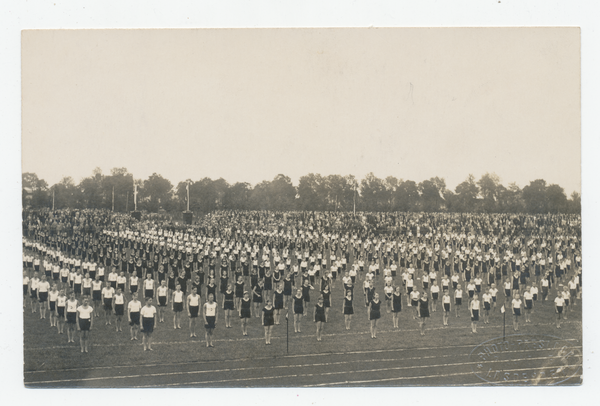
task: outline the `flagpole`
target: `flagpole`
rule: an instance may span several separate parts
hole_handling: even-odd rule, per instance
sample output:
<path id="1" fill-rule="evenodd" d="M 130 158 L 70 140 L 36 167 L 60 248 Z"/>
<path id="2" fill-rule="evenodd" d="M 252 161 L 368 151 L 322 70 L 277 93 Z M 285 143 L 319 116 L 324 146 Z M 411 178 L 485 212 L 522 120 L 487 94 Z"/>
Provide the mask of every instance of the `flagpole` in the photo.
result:
<path id="1" fill-rule="evenodd" d="M 503 314 L 503 341 L 505 341 L 505 326 L 506 312 L 505 305 L 503 305 L 501 309 L 501 310 Z"/>
<path id="2" fill-rule="evenodd" d="M 356 213 L 356 185 L 354 188 L 353 203 L 354 201 L 354 217 Z"/>
<path id="3" fill-rule="evenodd" d="M 55 189 L 53 189 L 53 196 L 52 207 L 52 211 L 56 210 L 55 209 Z"/>
<path id="4" fill-rule="evenodd" d="M 187 210 L 189 213 L 189 183 L 190 182 L 186 183 L 187 197 Z"/>
<path id="5" fill-rule="evenodd" d="M 114 213 L 114 187 L 113 185 L 112 196 L 112 210 Z"/>

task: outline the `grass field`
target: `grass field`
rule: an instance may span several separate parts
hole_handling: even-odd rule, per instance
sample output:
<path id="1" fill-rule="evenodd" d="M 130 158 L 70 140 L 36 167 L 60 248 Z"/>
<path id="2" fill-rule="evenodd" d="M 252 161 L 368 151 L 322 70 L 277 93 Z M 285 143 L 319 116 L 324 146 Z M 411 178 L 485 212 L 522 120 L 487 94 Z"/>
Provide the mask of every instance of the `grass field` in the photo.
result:
<path id="1" fill-rule="evenodd" d="M 281 325 L 274 326 L 271 346 L 265 346 L 260 318 L 250 320 L 247 337 L 242 336 L 237 316 L 233 322 L 233 328 L 225 328 L 221 313 L 215 333 L 214 348 L 206 348 L 201 324 L 197 329 L 198 338 L 190 338 L 186 317 L 182 317 L 182 330 L 173 330 L 171 310 L 166 313 L 165 322 L 157 325 L 153 337 L 153 351 L 143 351 L 141 341 L 131 341 L 126 322 L 122 332 L 115 332 L 114 325 L 106 326 L 102 317 L 96 319 L 91 336 L 92 346 L 89 353 L 81 354 L 78 341 L 68 344 L 66 334 L 60 336 L 47 319 L 42 320 L 28 308 L 24 312 L 24 381 L 27 387 L 287 387 L 491 385 L 473 372 L 479 362 L 470 355 L 480 343 L 503 336 L 503 316 L 498 310 L 490 316 L 490 324 L 479 323 L 476 335 L 471 332 L 468 309 L 464 305 L 459 318 L 451 315 L 448 328 L 443 326 L 440 304 L 428 321 L 426 335 L 420 336 L 418 322 L 406 306 L 402 310 L 399 329 L 392 329 L 392 317 L 383 310 L 376 339 L 371 339 L 366 308 L 355 299 L 355 313 L 350 331 L 345 330 L 341 308 L 341 288 L 339 280 L 333 294 L 333 306 L 324 330 L 323 341 L 317 343 L 311 313 L 302 320 L 302 333 L 294 333 L 293 320 L 289 320 L 289 344 L 286 337 L 286 319 L 282 317 Z M 511 315 L 506 316 L 506 339 L 514 342 L 531 335 L 543 335 L 561 338 L 576 353 L 582 353 L 581 300 L 558 329 L 554 325 L 554 308 L 551 302 L 542 304 L 538 300 L 530 323 L 525 324 L 522 317 L 519 332 L 513 332 Z M 524 347 L 524 350 L 508 350 L 493 364 L 510 378 L 503 383 L 519 385 L 533 383 L 524 376 L 530 369 L 555 371 L 560 362 L 555 350 Z M 559 384 L 573 385 L 581 382 L 581 368 L 572 369 L 576 373 Z M 540 379 L 535 384 L 557 384 L 556 379 Z M 382 284 L 380 276 L 376 286 L 379 290 Z M 356 299 L 362 299 L 362 293 L 357 292 Z M 549 297 L 554 299 L 554 288 Z"/>

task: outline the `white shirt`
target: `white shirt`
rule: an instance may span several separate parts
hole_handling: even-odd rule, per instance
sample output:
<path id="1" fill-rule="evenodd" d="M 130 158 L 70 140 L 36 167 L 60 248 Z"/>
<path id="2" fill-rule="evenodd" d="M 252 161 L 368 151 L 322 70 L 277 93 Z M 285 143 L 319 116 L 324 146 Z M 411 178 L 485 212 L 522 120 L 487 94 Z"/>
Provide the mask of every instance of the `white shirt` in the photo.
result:
<path id="1" fill-rule="evenodd" d="M 150 306 L 145 306 L 141 308 L 140 313 L 142 317 L 147 318 L 154 318 L 154 316 L 156 313 L 156 308 L 152 305 Z"/>
<path id="2" fill-rule="evenodd" d="M 84 306 L 80 306 L 76 309 L 79 314 L 79 318 L 82 319 L 90 319 L 93 311 L 93 307 L 88 305 L 86 309 Z"/>
<path id="3" fill-rule="evenodd" d="M 140 301 L 136 300 L 133 300 L 129 302 L 128 307 L 128 312 L 139 312 L 142 306 Z"/>

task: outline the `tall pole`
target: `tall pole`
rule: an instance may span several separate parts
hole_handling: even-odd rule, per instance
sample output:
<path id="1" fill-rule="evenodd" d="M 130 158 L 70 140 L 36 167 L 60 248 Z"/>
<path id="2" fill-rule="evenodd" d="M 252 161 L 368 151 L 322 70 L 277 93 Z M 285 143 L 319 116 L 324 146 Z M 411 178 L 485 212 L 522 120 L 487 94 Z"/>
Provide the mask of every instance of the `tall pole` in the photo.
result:
<path id="1" fill-rule="evenodd" d="M 288 318 L 289 312 L 289 308 L 288 311 L 286 314 L 286 353 L 290 354 L 289 353 L 289 316 Z"/>
<path id="2" fill-rule="evenodd" d="M 55 189 L 53 189 L 53 194 L 52 207 L 52 211 L 54 211 L 55 207 Z"/>
<path id="3" fill-rule="evenodd" d="M 112 194 L 112 210 L 114 213 L 114 187 L 113 185 Z"/>
<path id="4" fill-rule="evenodd" d="M 134 210 L 137 211 L 137 186 L 134 182 Z"/>
<path id="5" fill-rule="evenodd" d="M 354 193 L 353 197 L 354 207 L 354 217 L 356 213 L 356 185 L 354 185 Z"/>
<path id="6" fill-rule="evenodd" d="M 189 213 L 189 182 L 186 183 L 187 199 L 187 210 Z"/>

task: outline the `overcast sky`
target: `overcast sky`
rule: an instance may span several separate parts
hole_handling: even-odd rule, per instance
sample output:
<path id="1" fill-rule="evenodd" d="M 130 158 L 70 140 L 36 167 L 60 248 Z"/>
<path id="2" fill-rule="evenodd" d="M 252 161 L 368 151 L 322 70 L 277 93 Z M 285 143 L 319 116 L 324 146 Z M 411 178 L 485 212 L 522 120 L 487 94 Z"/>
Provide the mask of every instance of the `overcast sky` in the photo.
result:
<path id="1" fill-rule="evenodd" d="M 155 171 L 176 184 L 181 180 L 222 177 L 231 183 L 243 181 L 255 184 L 283 172 L 296 184 L 300 176 L 310 173 L 352 175 L 362 178 L 371 171 L 378 177 L 394 176 L 419 182 L 434 176 L 444 177 L 450 190 L 472 173 L 478 180 L 485 172 L 496 172 L 505 186 L 514 181 L 521 187 L 538 178 L 563 186 L 567 194 L 580 190 L 580 34 L 578 29 L 288 29 L 24 31 L 22 39 L 22 171 L 36 173 L 51 185 L 68 175 L 78 182 L 99 166 L 107 175 L 112 167 L 126 167 L 136 178 L 145 179 Z"/>

